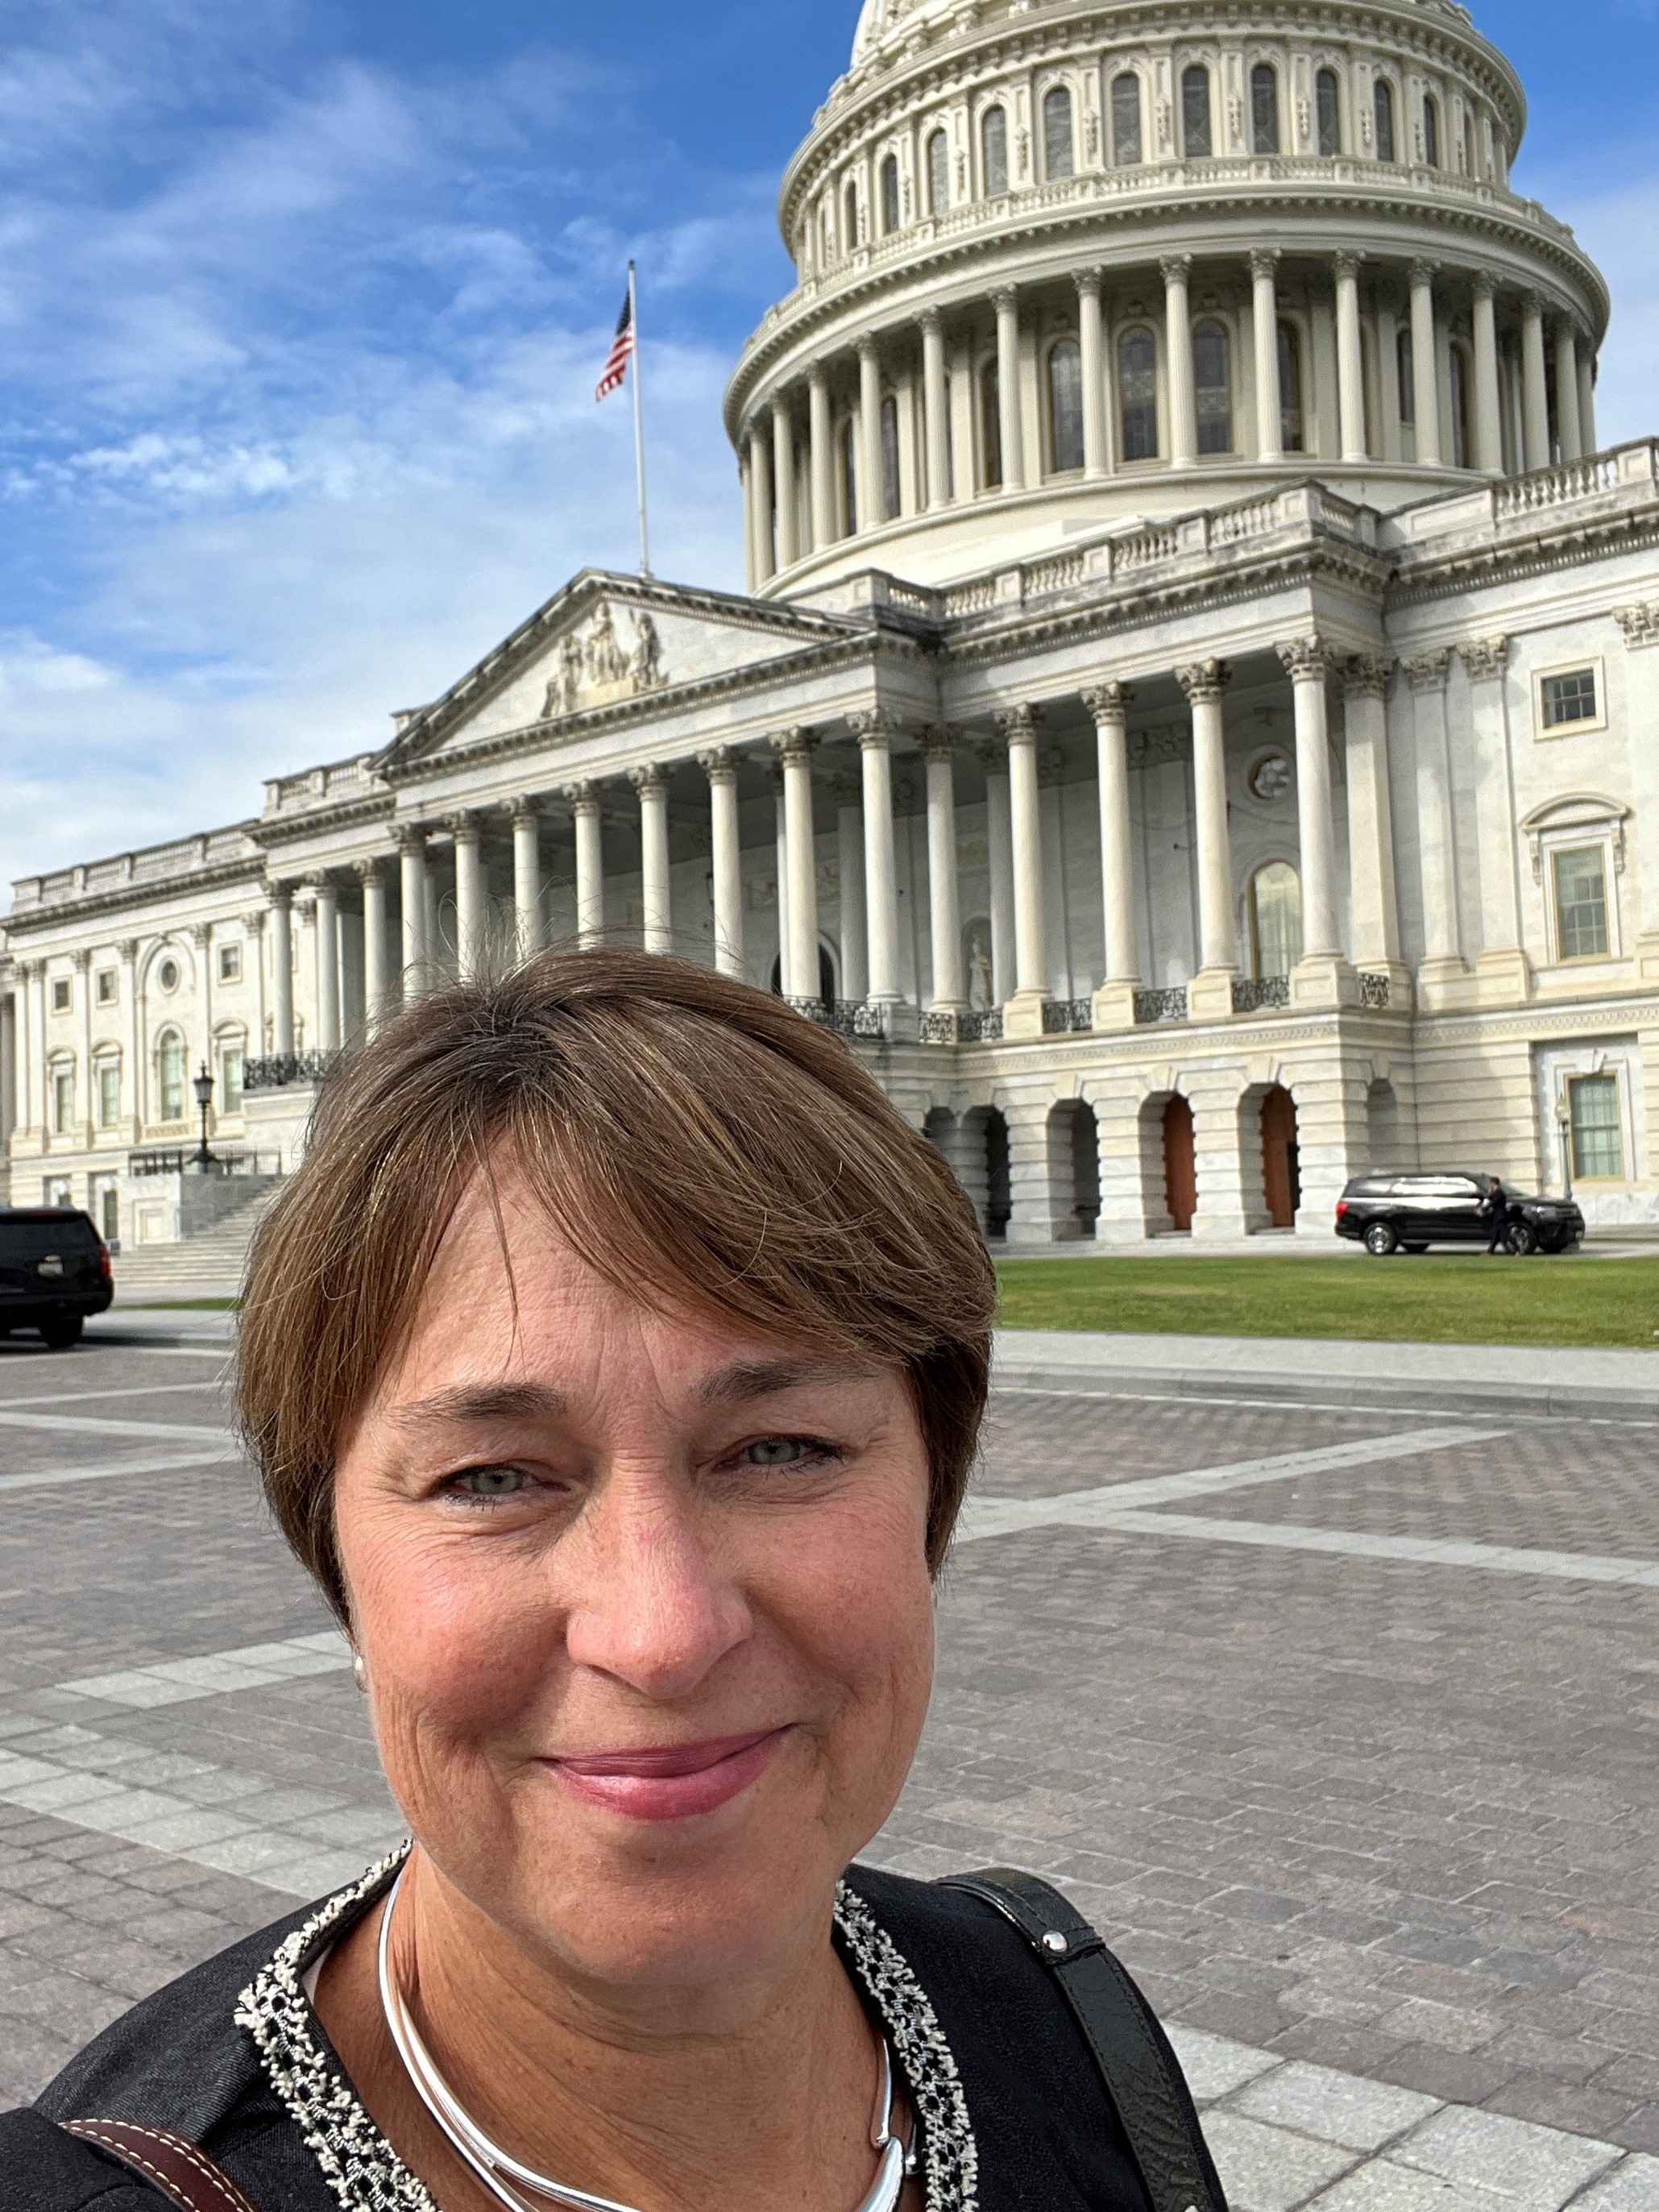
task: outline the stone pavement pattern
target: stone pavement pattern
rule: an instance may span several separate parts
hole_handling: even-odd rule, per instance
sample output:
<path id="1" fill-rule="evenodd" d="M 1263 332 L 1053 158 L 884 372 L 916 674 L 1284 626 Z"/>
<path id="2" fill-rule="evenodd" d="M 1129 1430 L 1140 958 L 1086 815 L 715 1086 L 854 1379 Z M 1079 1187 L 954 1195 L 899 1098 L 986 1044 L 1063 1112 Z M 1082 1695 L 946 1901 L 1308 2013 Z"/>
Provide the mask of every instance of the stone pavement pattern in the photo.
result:
<path id="1" fill-rule="evenodd" d="M 1044 1870 L 1072 1887 L 1173 2023 L 1238 2212 L 1659 2212 L 1659 1510 L 1646 1479 L 1659 1431 L 1638 1425 L 1266 1404 L 1007 1391 L 998 1399 L 969 1523 L 943 1595 L 939 1694 L 911 1788 L 871 1856 L 924 1875 L 1000 1858 Z M 53 1358 L 16 1339 L 0 1358 L 0 2101 L 33 2094 L 70 2052 L 140 1993 L 360 1866 L 399 1834 L 336 1632 L 276 1538 L 225 1438 L 219 1349 L 91 1347 Z"/>

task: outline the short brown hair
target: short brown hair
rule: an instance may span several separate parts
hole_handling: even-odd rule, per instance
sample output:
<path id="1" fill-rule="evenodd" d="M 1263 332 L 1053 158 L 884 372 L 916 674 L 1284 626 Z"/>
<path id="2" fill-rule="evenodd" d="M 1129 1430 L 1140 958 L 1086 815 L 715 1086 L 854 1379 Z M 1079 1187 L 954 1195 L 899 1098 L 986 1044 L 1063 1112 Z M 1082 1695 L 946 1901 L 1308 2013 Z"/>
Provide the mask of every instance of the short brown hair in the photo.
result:
<path id="1" fill-rule="evenodd" d="M 339 1440 L 410 1333 L 432 1258 L 464 1189 L 503 1154 L 516 1160 L 558 1231 L 609 1281 L 656 1306 L 686 1306 L 906 1371 L 929 1456 L 928 1561 L 938 1570 L 963 1499 L 988 1391 L 995 1279 L 970 1206 L 936 1148 L 910 1127 L 846 1045 L 775 997 L 682 960 L 615 949 L 545 953 L 497 980 L 450 986 L 416 1000 L 342 1065 L 320 1093 L 304 1158 L 255 1236 L 245 1285 L 236 1364 L 241 1430 L 280 1527 L 343 1620 L 347 1606 L 333 1532 L 332 1476 Z"/>

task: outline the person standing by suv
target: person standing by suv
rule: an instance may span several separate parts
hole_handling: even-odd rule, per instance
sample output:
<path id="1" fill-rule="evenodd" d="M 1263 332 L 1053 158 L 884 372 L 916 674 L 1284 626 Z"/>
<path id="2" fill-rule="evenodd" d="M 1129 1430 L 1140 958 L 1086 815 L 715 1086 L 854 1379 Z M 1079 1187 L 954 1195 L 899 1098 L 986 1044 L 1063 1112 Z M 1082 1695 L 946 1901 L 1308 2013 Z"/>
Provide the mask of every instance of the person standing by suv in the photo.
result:
<path id="1" fill-rule="evenodd" d="M 1489 1226 L 1487 1256 L 1507 1249 L 1507 1236 L 1510 1208 L 1508 1197 L 1498 1178 L 1494 1176 L 1490 1179 L 1481 1210 L 1487 1216 Z"/>

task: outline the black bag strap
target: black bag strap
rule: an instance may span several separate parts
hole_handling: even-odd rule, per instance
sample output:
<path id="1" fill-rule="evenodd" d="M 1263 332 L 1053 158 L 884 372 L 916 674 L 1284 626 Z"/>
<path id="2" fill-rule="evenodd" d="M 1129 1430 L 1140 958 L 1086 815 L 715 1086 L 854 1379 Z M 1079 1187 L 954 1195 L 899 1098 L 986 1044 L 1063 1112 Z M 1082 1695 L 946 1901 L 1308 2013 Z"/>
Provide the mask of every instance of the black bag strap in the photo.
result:
<path id="1" fill-rule="evenodd" d="M 1154 2212 L 1227 2212 L 1226 2202 L 1186 2081 L 1167 2038 L 1133 1979 L 1087 1921 L 1060 1892 L 1036 1877 L 1015 1869 L 993 1868 L 944 1879 L 939 1886 L 968 1893 L 989 1905 L 1018 1931 L 1060 1990 L 1071 2008 L 1125 2131 Z"/>

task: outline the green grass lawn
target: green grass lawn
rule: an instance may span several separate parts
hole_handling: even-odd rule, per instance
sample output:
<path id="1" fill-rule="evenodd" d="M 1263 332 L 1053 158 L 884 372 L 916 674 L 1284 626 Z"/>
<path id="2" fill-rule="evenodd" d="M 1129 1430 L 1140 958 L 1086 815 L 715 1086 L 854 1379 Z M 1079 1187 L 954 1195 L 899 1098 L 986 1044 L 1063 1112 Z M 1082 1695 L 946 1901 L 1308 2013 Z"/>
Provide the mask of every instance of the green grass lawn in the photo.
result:
<path id="1" fill-rule="evenodd" d="M 1003 1326 L 1016 1328 L 1552 1346 L 1625 1346 L 1659 1352 L 1659 1260 L 1486 1259 L 1484 1255 L 1454 1254 L 1371 1260 L 1275 1257 L 1089 1258 L 1000 1261 Z"/>

